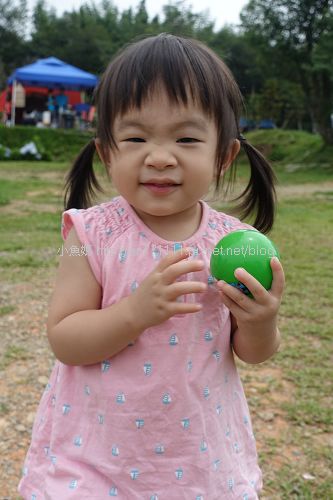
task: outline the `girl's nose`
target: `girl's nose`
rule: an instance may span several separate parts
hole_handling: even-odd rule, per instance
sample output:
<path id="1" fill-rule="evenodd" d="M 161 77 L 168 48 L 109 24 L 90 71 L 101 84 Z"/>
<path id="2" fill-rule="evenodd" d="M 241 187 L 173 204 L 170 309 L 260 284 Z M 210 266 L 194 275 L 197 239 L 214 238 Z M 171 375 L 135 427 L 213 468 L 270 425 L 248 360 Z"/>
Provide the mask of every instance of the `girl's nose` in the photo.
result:
<path id="1" fill-rule="evenodd" d="M 177 161 L 175 157 L 171 152 L 166 149 L 162 147 L 156 147 L 150 151 L 147 155 L 145 159 L 145 165 L 153 167 L 159 169 L 163 169 L 167 167 L 173 167 L 177 165 Z"/>

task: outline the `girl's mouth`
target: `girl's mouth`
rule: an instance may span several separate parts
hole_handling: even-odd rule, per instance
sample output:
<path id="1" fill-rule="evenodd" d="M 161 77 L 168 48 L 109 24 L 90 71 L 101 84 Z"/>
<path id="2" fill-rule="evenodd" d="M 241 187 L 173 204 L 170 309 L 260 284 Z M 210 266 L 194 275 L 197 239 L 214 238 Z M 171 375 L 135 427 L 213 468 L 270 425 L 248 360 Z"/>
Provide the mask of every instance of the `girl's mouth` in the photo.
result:
<path id="1" fill-rule="evenodd" d="M 146 183 L 142 183 L 143 186 L 150 191 L 155 193 L 164 194 L 168 194 L 179 186 L 179 184 L 171 183 L 162 183 L 148 182 Z"/>

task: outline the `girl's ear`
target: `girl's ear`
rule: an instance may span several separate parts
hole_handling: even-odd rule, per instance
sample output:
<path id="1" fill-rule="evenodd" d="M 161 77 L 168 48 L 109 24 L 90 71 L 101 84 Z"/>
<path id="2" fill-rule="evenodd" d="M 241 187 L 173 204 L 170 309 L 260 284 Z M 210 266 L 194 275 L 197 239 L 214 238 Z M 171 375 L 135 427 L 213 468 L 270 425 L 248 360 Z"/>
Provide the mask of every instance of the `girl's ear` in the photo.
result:
<path id="1" fill-rule="evenodd" d="M 240 141 L 236 138 L 231 144 L 229 148 L 224 162 L 223 163 L 222 173 L 224 174 L 229 168 L 233 162 L 236 158 L 240 150 Z"/>
<path id="2" fill-rule="evenodd" d="M 111 167 L 111 156 L 110 152 L 106 153 L 105 149 L 102 146 L 99 138 L 95 138 L 95 144 L 96 150 L 100 159 L 100 160 L 105 166 L 109 171 Z"/>

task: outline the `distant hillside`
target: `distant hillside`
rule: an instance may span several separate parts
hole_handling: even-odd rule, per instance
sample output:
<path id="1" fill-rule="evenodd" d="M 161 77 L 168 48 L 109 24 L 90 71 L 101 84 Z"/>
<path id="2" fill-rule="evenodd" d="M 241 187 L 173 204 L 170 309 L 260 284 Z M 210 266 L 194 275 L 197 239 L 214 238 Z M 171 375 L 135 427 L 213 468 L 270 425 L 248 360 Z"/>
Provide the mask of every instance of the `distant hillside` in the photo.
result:
<path id="1" fill-rule="evenodd" d="M 275 130 L 260 130 L 247 133 L 246 137 L 253 145 L 257 147 L 275 164 L 286 166 L 290 171 L 303 167 L 314 167 L 333 168 L 333 147 L 324 147 L 320 136 L 301 131 L 273 129 Z M 11 149 L 18 149 L 28 142 L 34 141 L 39 149 L 44 153 L 45 159 L 70 162 L 74 159 L 80 150 L 94 135 L 94 131 L 86 132 L 75 130 L 51 129 L 41 129 L 34 127 L 23 127 L 7 128 L 0 125 L 0 144 Z"/>
<path id="2" fill-rule="evenodd" d="M 260 130 L 247 133 L 246 138 L 261 151 L 265 154 L 272 163 L 289 164 L 290 171 L 307 166 L 314 166 L 333 169 L 333 147 L 325 147 L 320 136 L 302 131 L 273 129 L 275 130 Z"/>

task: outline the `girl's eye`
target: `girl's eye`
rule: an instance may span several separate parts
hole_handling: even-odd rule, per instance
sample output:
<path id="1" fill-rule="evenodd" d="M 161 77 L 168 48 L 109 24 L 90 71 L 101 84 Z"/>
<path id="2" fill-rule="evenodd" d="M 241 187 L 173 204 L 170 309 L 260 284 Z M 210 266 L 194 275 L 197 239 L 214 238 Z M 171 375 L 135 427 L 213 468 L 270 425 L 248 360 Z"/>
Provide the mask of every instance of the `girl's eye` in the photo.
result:
<path id="1" fill-rule="evenodd" d="M 180 139 L 176 142 L 187 143 L 189 143 L 200 142 L 196 139 L 188 137 L 185 137 Z"/>
<path id="2" fill-rule="evenodd" d="M 131 142 L 145 142 L 145 140 L 141 138 L 135 137 L 131 137 L 133 138 L 129 138 L 124 141 Z"/>

